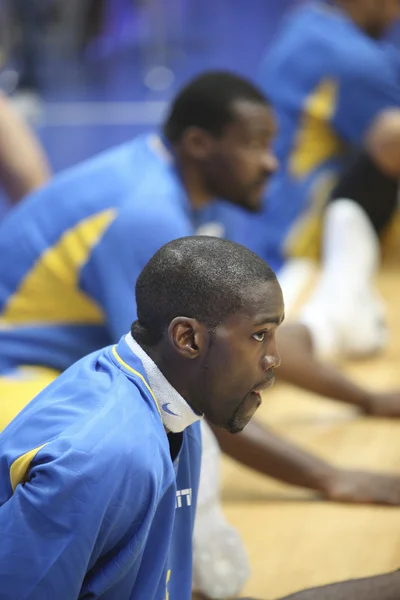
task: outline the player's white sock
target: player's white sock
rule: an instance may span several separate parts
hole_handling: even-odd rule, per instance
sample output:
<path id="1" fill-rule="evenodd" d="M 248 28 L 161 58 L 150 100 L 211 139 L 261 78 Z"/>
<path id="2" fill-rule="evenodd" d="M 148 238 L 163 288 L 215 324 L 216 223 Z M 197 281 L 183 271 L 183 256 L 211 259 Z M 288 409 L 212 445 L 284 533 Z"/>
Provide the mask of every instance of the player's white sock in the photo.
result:
<path id="1" fill-rule="evenodd" d="M 236 597 L 240 592 L 249 577 L 250 571 L 246 552 L 239 534 L 226 520 L 221 508 L 220 499 L 220 457 L 221 453 L 217 440 L 206 423 L 202 421 L 202 460 L 200 484 L 193 539 L 193 589 L 201 592 L 210 598 L 222 599 Z"/>
<path id="2" fill-rule="evenodd" d="M 364 210 L 355 202 L 342 198 L 330 204 L 326 210 L 325 223 L 322 272 L 320 280 L 310 299 L 302 310 L 301 319 L 310 329 L 317 350 L 321 355 L 330 356 L 340 353 L 352 355 L 363 355 L 375 352 L 383 348 L 387 340 L 387 332 L 384 323 L 384 309 L 383 304 L 373 285 L 373 279 L 379 264 L 379 240 Z"/>

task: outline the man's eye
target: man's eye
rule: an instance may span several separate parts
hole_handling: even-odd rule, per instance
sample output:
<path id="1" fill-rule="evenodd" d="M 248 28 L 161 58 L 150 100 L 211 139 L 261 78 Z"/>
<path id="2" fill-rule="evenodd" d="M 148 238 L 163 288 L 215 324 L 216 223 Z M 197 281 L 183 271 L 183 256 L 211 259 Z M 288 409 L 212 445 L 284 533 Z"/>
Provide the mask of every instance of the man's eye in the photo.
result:
<path id="1" fill-rule="evenodd" d="M 258 342 L 263 342 L 265 338 L 265 332 L 254 333 L 253 338 Z"/>

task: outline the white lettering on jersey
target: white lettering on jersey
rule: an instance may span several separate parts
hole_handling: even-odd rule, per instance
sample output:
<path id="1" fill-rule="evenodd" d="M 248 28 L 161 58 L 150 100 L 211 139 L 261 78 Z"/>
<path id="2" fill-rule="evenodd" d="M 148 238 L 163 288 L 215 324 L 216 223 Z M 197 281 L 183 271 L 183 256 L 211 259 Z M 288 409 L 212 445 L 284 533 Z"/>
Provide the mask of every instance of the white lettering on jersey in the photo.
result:
<path id="1" fill-rule="evenodd" d="M 192 500 L 192 488 L 188 489 L 178 490 L 176 493 L 176 508 L 182 508 L 182 506 L 187 506 L 187 507 L 191 506 Z M 184 497 L 186 500 L 186 505 L 184 502 Z"/>

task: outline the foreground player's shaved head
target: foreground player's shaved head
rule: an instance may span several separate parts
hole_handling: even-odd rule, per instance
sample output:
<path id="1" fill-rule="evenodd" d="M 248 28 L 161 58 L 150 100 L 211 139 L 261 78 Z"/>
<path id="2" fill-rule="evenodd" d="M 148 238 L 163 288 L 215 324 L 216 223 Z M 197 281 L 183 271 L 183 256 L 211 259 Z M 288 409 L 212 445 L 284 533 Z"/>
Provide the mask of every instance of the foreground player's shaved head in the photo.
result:
<path id="1" fill-rule="evenodd" d="M 275 339 L 275 331 L 283 319 L 284 308 L 281 290 L 274 273 L 265 261 L 241 245 L 216 238 L 199 236 L 179 239 L 166 245 L 149 261 L 137 281 L 136 292 L 138 320 L 132 325 L 132 334 L 154 359 L 193 409 L 205 415 L 211 423 L 234 432 L 242 430 L 261 402 L 260 392 L 273 383 L 273 368 L 280 364 Z"/>

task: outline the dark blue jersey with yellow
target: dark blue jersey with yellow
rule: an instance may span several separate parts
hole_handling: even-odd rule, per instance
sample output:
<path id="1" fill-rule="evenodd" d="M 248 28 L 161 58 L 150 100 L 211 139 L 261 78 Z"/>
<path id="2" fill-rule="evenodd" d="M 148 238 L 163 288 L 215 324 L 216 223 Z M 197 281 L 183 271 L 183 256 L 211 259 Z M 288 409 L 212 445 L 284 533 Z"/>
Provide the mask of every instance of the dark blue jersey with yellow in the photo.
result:
<path id="1" fill-rule="evenodd" d="M 33 194 L 13 210 L 0 224 L 0 374 L 5 374 L 22 365 L 38 365 L 61 371 L 85 355 L 119 339 L 136 317 L 134 288 L 137 277 L 148 260 L 163 244 L 180 237 L 193 234 L 193 218 L 188 200 L 172 159 L 157 136 L 141 137 L 83 163 L 57 176 L 43 188 Z"/>
<path id="2" fill-rule="evenodd" d="M 198 422 L 184 430 L 181 448 L 173 463 L 159 407 L 165 398 L 155 398 L 141 362 L 128 346 L 124 338 L 119 343 L 92 354 L 73 365 L 24 408 L 0 435 L 0 595 L 3 600 L 67 600 L 89 598 L 107 600 L 190 600 L 192 584 L 192 536 L 200 468 L 201 442 Z"/>
<path id="3" fill-rule="evenodd" d="M 249 246 L 269 262 L 275 269 L 279 269 L 288 256 L 315 256 L 320 240 L 321 211 L 349 153 L 363 144 L 365 133 L 376 116 L 383 110 L 400 104 L 399 63 L 387 45 L 370 38 L 357 27 L 344 12 L 323 2 L 313 2 L 302 6 L 291 14 L 264 57 L 260 71 L 260 84 L 272 103 L 278 119 L 279 127 L 275 148 L 280 167 L 267 192 L 262 215 L 248 216 L 227 206 L 220 207 L 228 236 Z"/>

